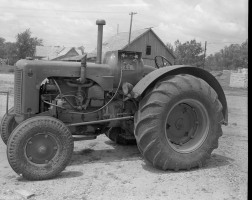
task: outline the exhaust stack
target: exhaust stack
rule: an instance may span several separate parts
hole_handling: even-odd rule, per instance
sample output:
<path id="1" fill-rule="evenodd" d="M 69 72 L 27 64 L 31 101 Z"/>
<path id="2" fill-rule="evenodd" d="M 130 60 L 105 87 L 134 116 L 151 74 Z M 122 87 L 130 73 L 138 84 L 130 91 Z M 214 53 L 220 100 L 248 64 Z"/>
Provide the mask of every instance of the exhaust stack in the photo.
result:
<path id="1" fill-rule="evenodd" d="M 103 31 L 103 24 L 104 26 L 106 24 L 105 20 L 99 19 L 101 20 L 96 20 L 96 25 L 98 25 L 98 29 L 97 44 L 97 55 L 96 62 L 97 64 L 101 64 L 102 60 L 102 47 Z"/>

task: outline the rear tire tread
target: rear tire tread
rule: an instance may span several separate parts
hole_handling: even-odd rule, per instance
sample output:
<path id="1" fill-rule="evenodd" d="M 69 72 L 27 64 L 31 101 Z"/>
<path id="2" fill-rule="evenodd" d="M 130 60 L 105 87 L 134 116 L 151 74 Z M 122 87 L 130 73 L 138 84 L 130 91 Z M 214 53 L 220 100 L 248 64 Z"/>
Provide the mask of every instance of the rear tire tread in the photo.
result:
<path id="1" fill-rule="evenodd" d="M 169 86 L 177 89 L 179 94 L 183 94 L 183 92 L 189 89 L 196 93 L 204 95 L 208 98 L 211 98 L 212 105 L 216 114 L 219 118 L 223 119 L 222 110 L 222 106 L 215 91 L 203 80 L 190 75 L 176 75 L 178 76 L 169 77 L 165 80 L 158 82 L 152 91 L 149 91 L 147 95 L 143 97 L 143 98 L 139 105 L 139 109 L 135 115 L 135 124 L 134 131 L 138 146 L 145 159 L 151 162 L 155 167 L 160 168 L 165 170 L 170 169 L 177 171 L 183 169 L 189 170 L 195 167 L 202 167 L 205 160 L 209 158 L 213 149 L 218 148 L 218 140 L 222 133 L 221 125 L 216 123 L 215 133 L 208 133 L 213 135 L 211 144 L 206 144 L 202 149 L 207 148 L 203 152 L 201 156 L 198 161 L 189 162 L 181 160 L 181 162 L 176 161 L 175 155 L 169 155 L 166 150 L 163 143 L 158 135 L 160 131 L 158 126 L 153 123 L 153 119 L 160 120 L 160 117 L 156 116 L 159 114 L 145 114 L 148 113 L 154 113 L 158 109 L 162 109 L 164 106 L 166 101 L 170 101 L 175 95 L 163 88 L 169 88 Z M 159 105 L 157 105 L 158 102 L 163 102 Z M 150 137 L 150 134 L 153 134 L 153 137 Z"/>

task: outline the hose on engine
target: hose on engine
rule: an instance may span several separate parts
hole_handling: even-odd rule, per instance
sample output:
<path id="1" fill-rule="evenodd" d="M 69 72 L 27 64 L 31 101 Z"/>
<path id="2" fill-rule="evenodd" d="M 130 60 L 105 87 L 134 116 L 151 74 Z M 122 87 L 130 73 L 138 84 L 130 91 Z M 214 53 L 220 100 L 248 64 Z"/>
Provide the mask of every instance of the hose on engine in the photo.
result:
<path id="1" fill-rule="evenodd" d="M 103 109 L 110 104 L 113 99 L 114 99 L 118 92 L 121 84 L 123 71 L 121 66 L 120 71 L 120 78 L 117 89 L 116 89 L 115 93 L 112 97 L 105 105 L 98 109 L 94 111 L 84 113 L 80 112 L 70 112 L 68 113 L 74 114 L 78 114 L 85 115 L 94 113 L 99 111 Z"/>
<path id="2" fill-rule="evenodd" d="M 99 111 L 103 109 L 110 104 L 113 99 L 114 99 L 118 92 L 122 81 L 122 77 L 123 71 L 121 66 L 120 71 L 120 78 L 117 89 L 116 89 L 115 93 L 112 97 L 105 105 L 98 109 L 94 111 L 88 112 L 82 113 L 84 112 L 70 112 L 68 113 L 74 114 L 78 114 L 85 115 L 94 113 Z M 64 95 L 63 95 L 59 86 L 55 79 L 53 79 L 54 82 L 59 91 L 61 97 L 64 97 Z M 43 100 L 43 102 L 48 104 L 54 106 L 58 107 L 62 109 L 67 109 L 63 107 L 57 105 Z M 71 103 L 70 106 L 72 106 Z M 67 100 L 66 97 L 65 99 Z"/>

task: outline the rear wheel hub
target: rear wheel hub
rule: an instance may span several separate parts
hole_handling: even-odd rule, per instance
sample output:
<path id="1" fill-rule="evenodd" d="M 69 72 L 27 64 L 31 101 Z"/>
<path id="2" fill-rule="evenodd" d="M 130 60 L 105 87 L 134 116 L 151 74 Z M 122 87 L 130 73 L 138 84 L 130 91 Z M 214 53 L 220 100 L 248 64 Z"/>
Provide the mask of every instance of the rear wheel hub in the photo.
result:
<path id="1" fill-rule="evenodd" d="M 172 148 L 179 152 L 187 153 L 193 151 L 199 147 L 207 136 L 209 128 L 209 121 L 207 112 L 203 105 L 199 101 L 188 99 L 179 102 L 171 109 L 167 116 L 166 123 L 166 137 L 171 144 Z"/>

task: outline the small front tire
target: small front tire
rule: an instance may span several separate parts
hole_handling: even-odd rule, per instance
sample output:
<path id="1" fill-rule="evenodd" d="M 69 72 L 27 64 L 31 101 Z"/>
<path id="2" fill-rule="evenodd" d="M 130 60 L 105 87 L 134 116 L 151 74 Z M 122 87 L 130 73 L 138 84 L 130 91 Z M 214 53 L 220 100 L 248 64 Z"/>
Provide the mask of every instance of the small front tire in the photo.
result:
<path id="1" fill-rule="evenodd" d="M 71 133 L 64 123 L 52 117 L 44 116 L 38 116 L 30 118 L 18 125 L 11 135 L 8 141 L 7 146 L 7 155 L 9 163 L 13 170 L 18 174 L 20 174 L 25 178 L 29 180 L 40 180 L 53 178 L 63 171 L 69 162 L 72 154 L 74 145 L 73 140 Z"/>
<path id="2" fill-rule="evenodd" d="M 0 131 L 1 133 L 1 137 L 4 143 L 7 144 L 8 139 L 10 136 L 12 132 L 18 124 L 17 123 L 15 120 L 14 113 L 14 109 L 12 106 L 12 108 L 8 110 L 8 114 L 6 113 L 3 117 L 1 123 L 1 127 Z"/>

